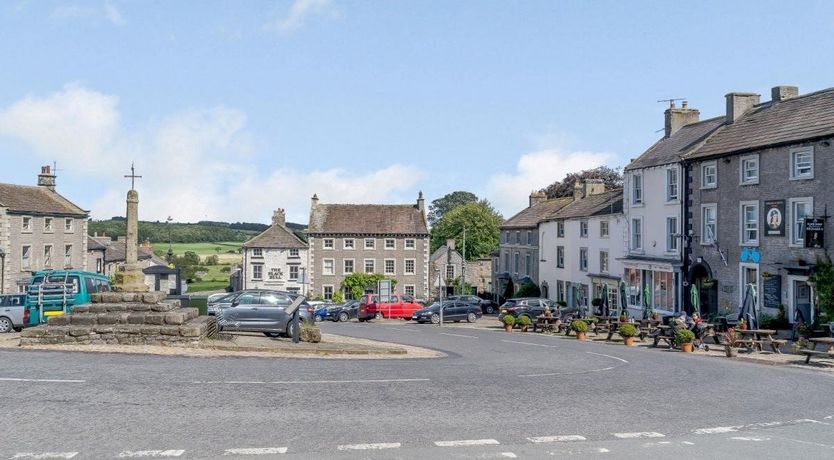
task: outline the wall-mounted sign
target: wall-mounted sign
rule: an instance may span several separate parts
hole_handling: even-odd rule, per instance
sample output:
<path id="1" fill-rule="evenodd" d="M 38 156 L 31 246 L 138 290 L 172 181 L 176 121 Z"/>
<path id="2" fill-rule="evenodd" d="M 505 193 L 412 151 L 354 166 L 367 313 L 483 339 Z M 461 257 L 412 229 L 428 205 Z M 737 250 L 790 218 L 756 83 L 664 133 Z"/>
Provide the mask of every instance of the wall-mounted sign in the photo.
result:
<path id="1" fill-rule="evenodd" d="M 805 218 L 805 248 L 824 248 L 824 228 L 825 220 L 821 218 Z"/>
<path id="2" fill-rule="evenodd" d="M 764 218 L 765 236 L 785 236 L 785 200 L 764 200 Z"/>

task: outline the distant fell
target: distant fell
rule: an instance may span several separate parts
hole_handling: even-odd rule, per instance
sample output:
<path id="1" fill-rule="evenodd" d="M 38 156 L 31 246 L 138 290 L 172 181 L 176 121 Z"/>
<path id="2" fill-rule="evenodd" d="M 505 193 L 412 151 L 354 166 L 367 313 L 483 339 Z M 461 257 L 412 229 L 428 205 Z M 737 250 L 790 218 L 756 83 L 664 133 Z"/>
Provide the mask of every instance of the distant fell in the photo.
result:
<path id="1" fill-rule="evenodd" d="M 139 221 L 139 240 L 143 241 L 147 239 L 156 242 L 189 243 L 231 241 L 240 242 L 246 241 L 269 227 L 267 224 L 240 222 L 230 223 L 226 222 L 202 221 L 195 223 L 168 223 L 160 221 Z M 108 220 L 90 220 L 88 224 L 88 235 L 95 235 L 113 237 L 126 236 L 126 222 L 124 217 L 114 217 Z M 296 234 L 302 234 L 306 229 L 305 225 L 288 222 L 286 226 Z"/>

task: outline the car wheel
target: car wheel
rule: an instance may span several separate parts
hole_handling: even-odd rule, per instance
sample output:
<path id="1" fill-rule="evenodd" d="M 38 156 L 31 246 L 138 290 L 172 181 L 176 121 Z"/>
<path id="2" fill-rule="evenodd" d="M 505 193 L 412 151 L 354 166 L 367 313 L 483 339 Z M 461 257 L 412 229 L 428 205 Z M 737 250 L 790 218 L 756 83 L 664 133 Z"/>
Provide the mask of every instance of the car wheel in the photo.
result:
<path id="1" fill-rule="evenodd" d="M 432 314 L 430 319 L 432 324 L 439 324 L 440 322 L 440 316 L 437 314 Z"/>
<path id="2" fill-rule="evenodd" d="M 287 325 L 286 332 L 286 336 L 292 338 L 293 336 L 293 322 L 294 321 L 290 320 Z"/>
<path id="3" fill-rule="evenodd" d="M 384 317 L 382 313 L 381 312 L 377 312 L 374 317 L 374 319 L 379 320 L 383 319 Z"/>
<path id="4" fill-rule="evenodd" d="M 349 314 L 346 312 L 341 312 L 338 317 L 339 322 L 348 322 L 350 319 Z"/>
<path id="5" fill-rule="evenodd" d="M 475 314 L 470 312 L 467 316 L 467 322 L 472 323 L 474 323 L 476 320 L 477 319 Z"/>
<path id="6" fill-rule="evenodd" d="M 280 336 L 280 333 L 274 332 L 263 332 L 264 335 L 271 338 L 276 338 Z"/>
<path id="7" fill-rule="evenodd" d="M 491 305 L 487 305 L 485 309 L 486 314 L 493 314 L 494 312 L 495 311 L 493 306 Z"/>
<path id="8" fill-rule="evenodd" d="M 9 319 L 5 317 L 0 317 L 0 333 L 7 333 L 12 331 L 14 327 L 10 319 Z"/>
<path id="9" fill-rule="evenodd" d="M 318 322 L 322 321 L 322 318 L 320 316 L 316 315 L 314 315 L 314 322 Z"/>

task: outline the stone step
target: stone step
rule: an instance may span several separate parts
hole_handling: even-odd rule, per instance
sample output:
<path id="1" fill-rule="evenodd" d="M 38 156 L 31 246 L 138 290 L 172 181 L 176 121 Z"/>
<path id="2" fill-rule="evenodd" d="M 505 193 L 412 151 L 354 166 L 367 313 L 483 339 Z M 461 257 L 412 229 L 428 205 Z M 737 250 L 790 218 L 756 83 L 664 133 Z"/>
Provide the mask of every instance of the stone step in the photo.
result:
<path id="1" fill-rule="evenodd" d="M 143 344 L 148 345 L 181 342 L 194 342 L 205 338 L 215 322 L 216 318 L 205 316 L 197 317 L 195 316 L 178 325 L 174 324 L 105 324 L 83 325 L 78 324 L 62 325 L 49 324 L 31 328 L 24 329 L 21 335 L 21 345 L 44 344 Z"/>
<path id="2" fill-rule="evenodd" d="M 70 315 L 52 316 L 48 320 L 48 326 L 71 326 L 118 325 L 128 324 L 133 325 L 182 325 L 191 320 L 198 317 L 198 309 L 191 307 L 180 307 L 164 311 L 135 311 L 131 310 L 94 312 L 84 309 L 79 313 L 77 306 Z"/>
<path id="3" fill-rule="evenodd" d="M 93 304 L 106 303 L 126 303 L 135 302 L 151 304 L 159 303 L 167 297 L 167 293 L 155 291 L 156 292 L 146 292 L 142 293 L 128 292 L 104 292 L 91 294 L 91 300 Z"/>
<path id="4" fill-rule="evenodd" d="M 94 313 L 117 312 L 165 312 L 180 308 L 180 304 L 179 300 L 172 300 L 170 301 L 165 301 L 155 304 L 133 303 L 105 303 L 82 305 L 76 306 L 71 309 L 72 313 Z"/>

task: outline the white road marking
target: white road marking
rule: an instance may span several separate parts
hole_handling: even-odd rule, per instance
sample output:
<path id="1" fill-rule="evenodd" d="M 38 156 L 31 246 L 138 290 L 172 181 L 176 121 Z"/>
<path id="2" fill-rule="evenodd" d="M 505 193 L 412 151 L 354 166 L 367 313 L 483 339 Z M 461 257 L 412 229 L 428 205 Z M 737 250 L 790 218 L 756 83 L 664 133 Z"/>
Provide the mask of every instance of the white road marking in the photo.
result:
<path id="1" fill-rule="evenodd" d="M 692 442 L 686 441 L 682 441 L 681 444 L 688 445 L 696 445 Z"/>
<path id="2" fill-rule="evenodd" d="M 367 443 L 365 444 L 341 445 L 337 446 L 337 450 L 343 451 L 350 450 L 372 450 L 391 449 L 400 448 L 402 443 Z"/>
<path id="3" fill-rule="evenodd" d="M 621 439 L 626 439 L 649 438 L 656 438 L 665 437 L 665 435 L 660 433 L 654 432 L 633 432 L 631 433 L 613 433 L 614 436 Z"/>
<path id="4" fill-rule="evenodd" d="M 76 380 L 54 379 L 38 379 L 16 378 L 0 378 L 0 381 L 17 382 L 31 382 L 54 383 L 85 383 L 85 380 Z"/>
<path id="5" fill-rule="evenodd" d="M 511 452 L 502 452 L 501 455 L 501 457 L 506 458 L 517 458 L 516 454 L 515 454 Z"/>
<path id="6" fill-rule="evenodd" d="M 624 359 L 618 357 L 605 354 L 598 353 L 592 352 L 586 352 L 586 353 L 594 355 L 606 357 L 620 361 L 624 363 L 628 363 L 628 361 Z"/>
<path id="7" fill-rule="evenodd" d="M 616 367 L 605 367 L 607 368 L 585 370 L 573 372 L 555 373 L 531 374 L 524 374 L 517 376 L 526 378 L 529 377 L 544 377 L 548 376 L 571 375 L 577 375 L 598 372 L 612 370 Z"/>
<path id="8" fill-rule="evenodd" d="M 435 441 L 434 444 L 439 447 L 463 447 L 472 446 L 493 445 L 497 445 L 501 444 L 495 439 L 480 439 L 478 440 L 467 440 L 445 441 Z"/>
<path id="9" fill-rule="evenodd" d="M 754 441 L 752 442 L 769 441 L 770 439 L 771 438 L 761 437 L 731 437 L 730 439 L 734 440 L 745 441 Z"/>
<path id="10" fill-rule="evenodd" d="M 724 427 L 703 428 L 694 430 L 694 434 L 700 434 L 698 435 L 707 434 L 717 434 L 735 432 L 739 431 L 743 426 L 722 426 Z"/>
<path id="11" fill-rule="evenodd" d="M 18 453 L 11 457 L 13 459 L 34 459 L 38 460 L 43 459 L 71 459 L 78 455 L 78 452 L 46 452 L 42 453 Z"/>
<path id="12" fill-rule="evenodd" d="M 586 439 L 585 437 L 577 435 L 559 435 L 555 436 L 531 437 L 526 438 L 527 440 L 533 443 L 543 443 L 562 442 L 566 442 L 585 441 Z"/>
<path id="13" fill-rule="evenodd" d="M 421 331 L 419 331 L 412 329 L 407 328 L 404 326 L 402 327 L 386 327 L 386 329 L 409 332 L 415 333 L 419 333 Z"/>
<path id="14" fill-rule="evenodd" d="M 446 333 L 440 333 L 440 335 L 452 336 L 456 337 L 467 338 L 475 339 L 479 339 L 479 337 L 475 336 L 464 335 L 460 334 Z"/>
<path id="15" fill-rule="evenodd" d="M 736 432 L 744 430 L 752 430 L 775 427 L 788 426 L 811 423 L 828 425 L 824 422 L 808 419 L 796 419 L 798 420 L 766 422 L 762 422 L 736 426 L 726 426 L 706 428 L 697 429 L 692 432 L 695 434 L 701 435 L 706 434 L 720 434 Z"/>
<path id="16" fill-rule="evenodd" d="M 241 384 L 264 385 L 277 385 L 300 384 L 334 384 L 357 383 L 397 383 L 420 382 L 430 381 L 430 379 L 424 378 L 404 378 L 400 379 L 368 379 L 346 380 L 298 380 L 276 381 L 193 381 L 192 384 Z"/>
<path id="17" fill-rule="evenodd" d="M 155 458 L 174 457 L 178 457 L 184 454 L 185 450 L 147 450 L 143 451 L 126 451 L 122 452 L 117 456 L 120 458 Z"/>
<path id="18" fill-rule="evenodd" d="M 224 455 L 260 455 L 283 454 L 287 453 L 287 447 L 273 447 L 271 448 L 241 448 L 229 449 L 225 450 Z"/>
<path id="19" fill-rule="evenodd" d="M 539 344 L 534 343 L 524 342 L 509 340 L 502 340 L 502 342 L 509 343 L 520 344 L 525 345 L 542 347 L 551 348 L 559 348 L 559 347 L 551 345 Z"/>

